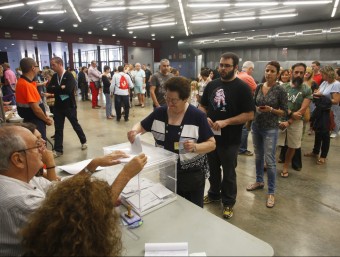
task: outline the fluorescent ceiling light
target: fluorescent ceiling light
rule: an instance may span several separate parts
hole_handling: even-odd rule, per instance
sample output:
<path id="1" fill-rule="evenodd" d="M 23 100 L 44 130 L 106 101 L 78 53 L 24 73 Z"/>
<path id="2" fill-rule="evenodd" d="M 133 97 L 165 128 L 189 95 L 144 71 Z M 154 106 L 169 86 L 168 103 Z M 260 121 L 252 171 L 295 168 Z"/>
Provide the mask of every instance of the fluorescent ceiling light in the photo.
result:
<path id="1" fill-rule="evenodd" d="M 79 17 L 78 13 L 75 8 L 71 0 L 67 0 L 73 11 L 79 22 L 82 22 L 81 18 Z"/>
<path id="2" fill-rule="evenodd" d="M 134 10 L 138 10 L 155 9 L 161 9 L 169 7 L 169 5 L 165 4 L 163 5 L 149 5 L 131 6 L 124 6 L 112 7 L 94 8 L 90 8 L 89 11 L 96 12 L 112 11 L 127 10 L 125 9 Z"/>
<path id="3" fill-rule="evenodd" d="M 260 19 L 268 19 L 281 18 L 294 17 L 299 15 L 296 13 L 292 13 L 294 14 L 286 14 L 270 15 L 264 15 L 257 17 Z"/>
<path id="4" fill-rule="evenodd" d="M 43 20 L 39 20 L 37 21 L 39 24 L 43 24 L 45 22 Z"/>
<path id="5" fill-rule="evenodd" d="M 229 7 L 230 5 L 231 4 L 221 3 L 204 3 L 202 4 L 187 4 L 188 7 L 194 8 L 209 7 Z"/>
<path id="6" fill-rule="evenodd" d="M 253 16 L 250 17 L 242 17 L 230 18 L 226 18 L 222 20 L 227 22 L 230 21 L 238 21 L 249 20 L 253 20 L 257 18 Z"/>
<path id="7" fill-rule="evenodd" d="M 222 20 L 220 19 L 209 19 L 205 20 L 193 20 L 189 22 L 193 24 L 206 23 L 210 23 L 219 22 Z"/>
<path id="8" fill-rule="evenodd" d="M 19 3 L 17 4 L 13 4 L 0 6 L 0 9 L 6 9 L 13 8 L 17 7 L 24 6 L 24 3 Z"/>
<path id="9" fill-rule="evenodd" d="M 167 8 L 170 6 L 167 4 L 162 4 L 158 5 L 147 5 L 133 6 L 129 6 L 128 9 L 133 10 L 137 10 L 152 9 L 160 9 Z"/>
<path id="10" fill-rule="evenodd" d="M 277 2 L 248 2 L 246 3 L 235 3 L 234 6 L 241 7 L 259 6 L 267 7 L 268 6 L 275 6 L 280 4 Z"/>
<path id="11" fill-rule="evenodd" d="M 332 2 L 331 0 L 322 0 L 320 1 L 289 1 L 283 2 L 283 5 L 306 5 L 323 4 L 328 4 Z"/>
<path id="12" fill-rule="evenodd" d="M 184 10 L 182 2 L 182 0 L 178 0 L 179 5 L 182 19 L 186 34 L 187 37 L 189 35 L 187 26 L 186 22 L 185 13 L 184 15 Z"/>
<path id="13" fill-rule="evenodd" d="M 127 27 L 128 30 L 139 29 L 147 28 L 151 26 L 149 25 L 141 25 L 139 26 L 135 26 Z"/>
<path id="14" fill-rule="evenodd" d="M 104 8 L 90 8 L 89 11 L 96 12 L 111 11 L 125 10 L 128 8 L 126 7 L 108 7 Z"/>
<path id="15" fill-rule="evenodd" d="M 332 12 L 331 17 L 332 18 L 335 16 L 339 2 L 339 0 L 336 0 L 334 4 Z"/>
<path id="16" fill-rule="evenodd" d="M 175 25 L 178 23 L 176 22 L 168 22 L 170 23 L 165 23 L 153 24 L 149 25 L 152 27 L 156 27 L 169 26 Z"/>
<path id="17" fill-rule="evenodd" d="M 53 2 L 56 0 L 38 0 L 36 1 L 30 1 L 25 4 L 30 5 L 31 5 L 43 3 L 49 2 Z"/>
<path id="18" fill-rule="evenodd" d="M 37 14 L 42 15 L 58 14 L 60 14 L 66 13 L 66 10 L 55 10 L 53 11 L 43 11 L 37 12 Z"/>

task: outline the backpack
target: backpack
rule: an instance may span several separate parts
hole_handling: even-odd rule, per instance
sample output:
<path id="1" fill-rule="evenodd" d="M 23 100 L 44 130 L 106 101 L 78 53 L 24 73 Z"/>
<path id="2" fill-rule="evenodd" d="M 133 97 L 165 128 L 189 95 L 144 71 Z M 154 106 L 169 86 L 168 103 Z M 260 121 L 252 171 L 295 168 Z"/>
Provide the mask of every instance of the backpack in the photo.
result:
<path id="1" fill-rule="evenodd" d="M 119 89 L 125 90 L 128 89 L 128 83 L 124 75 L 122 75 L 120 79 L 119 85 Z"/>

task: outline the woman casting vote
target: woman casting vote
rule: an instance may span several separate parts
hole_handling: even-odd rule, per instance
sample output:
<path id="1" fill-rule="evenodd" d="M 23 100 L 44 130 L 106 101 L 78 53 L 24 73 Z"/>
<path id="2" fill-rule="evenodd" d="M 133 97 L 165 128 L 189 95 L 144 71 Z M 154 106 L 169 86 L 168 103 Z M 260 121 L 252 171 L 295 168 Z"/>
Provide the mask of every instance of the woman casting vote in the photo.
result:
<path id="1" fill-rule="evenodd" d="M 177 193 L 188 200 L 203 208 L 203 199 L 205 183 L 205 179 L 209 177 L 209 168 L 206 153 L 215 150 L 215 141 L 214 136 L 207 121 L 206 115 L 201 111 L 188 103 L 191 89 L 190 85 L 190 81 L 183 77 L 174 77 L 165 82 L 165 87 L 166 93 L 164 97 L 166 101 L 166 105 L 155 109 L 152 113 L 139 123 L 133 126 L 132 130 L 128 132 L 128 138 L 131 143 L 135 141 L 135 136 L 139 133 L 151 132 L 155 140 L 157 146 L 178 154 L 179 157 L 177 167 Z"/>

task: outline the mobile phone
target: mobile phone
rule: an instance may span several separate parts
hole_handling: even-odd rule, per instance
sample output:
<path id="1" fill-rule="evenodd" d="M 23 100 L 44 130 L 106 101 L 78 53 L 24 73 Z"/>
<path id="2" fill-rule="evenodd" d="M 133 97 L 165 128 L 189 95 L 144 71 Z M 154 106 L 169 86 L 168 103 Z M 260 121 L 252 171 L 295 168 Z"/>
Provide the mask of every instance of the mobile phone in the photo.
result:
<path id="1" fill-rule="evenodd" d="M 267 107 L 265 106 L 259 106 L 260 109 L 265 109 Z"/>

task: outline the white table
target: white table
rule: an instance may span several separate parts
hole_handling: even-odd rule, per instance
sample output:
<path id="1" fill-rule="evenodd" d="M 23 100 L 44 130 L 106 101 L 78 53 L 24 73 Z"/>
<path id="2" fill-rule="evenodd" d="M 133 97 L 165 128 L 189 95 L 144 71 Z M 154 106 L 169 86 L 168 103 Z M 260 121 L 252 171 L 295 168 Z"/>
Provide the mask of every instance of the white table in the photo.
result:
<path id="1" fill-rule="evenodd" d="M 144 256 L 145 243 L 188 242 L 189 248 L 189 253 L 202 252 L 206 252 L 207 256 L 274 256 L 274 249 L 267 243 L 242 230 L 222 219 L 200 208 L 179 196 L 176 201 L 142 217 L 144 222 L 142 226 L 138 228 L 129 230 L 125 226 L 123 229 L 123 244 L 125 248 L 123 255 L 130 256 Z"/>

